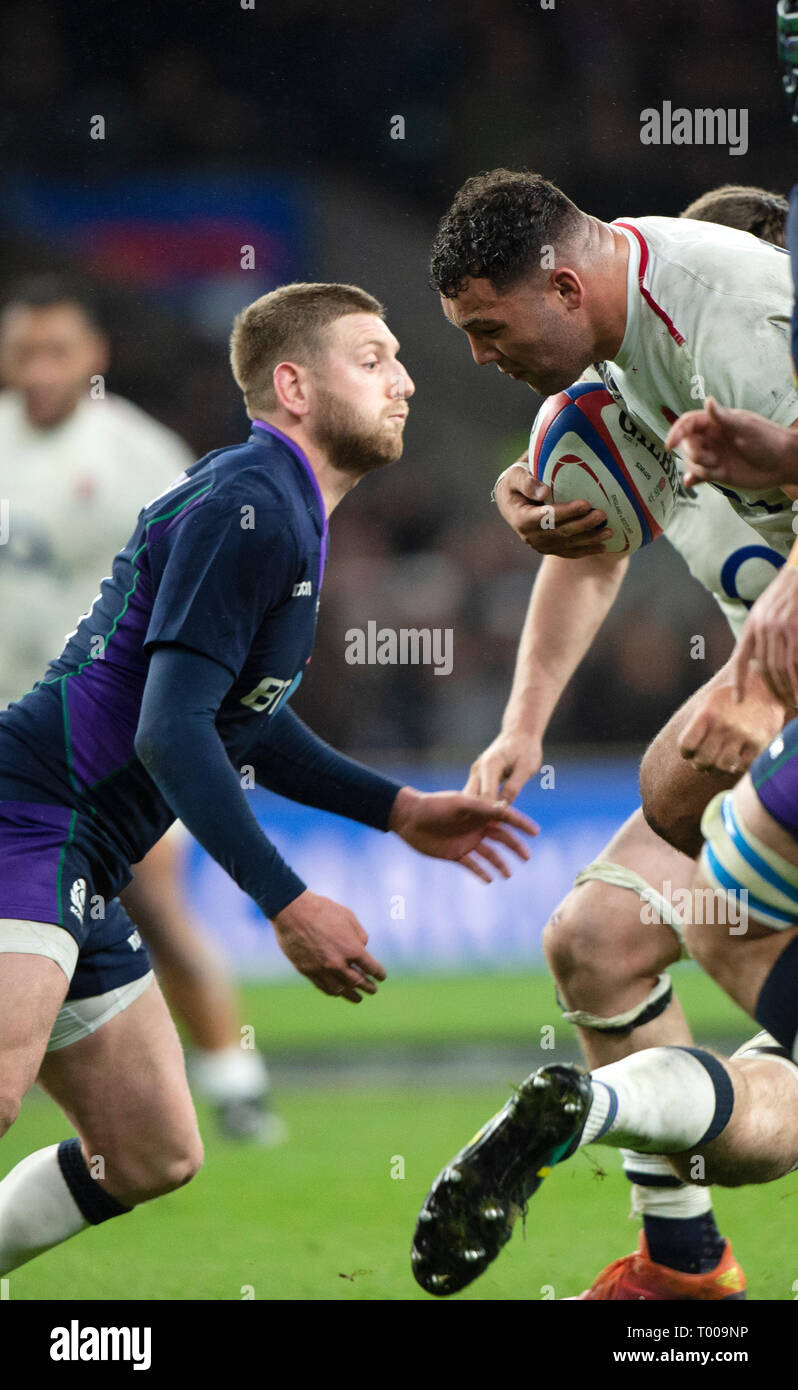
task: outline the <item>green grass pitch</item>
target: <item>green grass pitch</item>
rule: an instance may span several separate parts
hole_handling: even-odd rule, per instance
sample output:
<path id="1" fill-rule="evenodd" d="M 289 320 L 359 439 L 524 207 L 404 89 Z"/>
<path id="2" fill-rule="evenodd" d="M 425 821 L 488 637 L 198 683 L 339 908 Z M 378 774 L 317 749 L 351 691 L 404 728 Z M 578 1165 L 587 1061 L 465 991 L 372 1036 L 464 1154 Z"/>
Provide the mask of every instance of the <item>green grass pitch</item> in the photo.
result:
<path id="1" fill-rule="evenodd" d="M 560 1023 L 546 977 L 526 975 L 392 981 L 357 1009 L 324 999 L 303 984 L 246 987 L 243 1017 L 268 1055 L 349 1051 L 355 1070 L 329 1086 L 283 1088 L 278 1105 L 290 1128 L 290 1141 L 270 1152 L 221 1140 L 206 1109 L 199 1110 L 208 1154 L 203 1171 L 186 1189 L 82 1235 L 9 1276 L 10 1300 L 242 1300 L 428 1300 L 411 1279 L 408 1251 L 418 1208 L 436 1172 L 505 1099 L 516 1073 L 493 1085 L 471 1086 L 466 1067 L 460 1083 L 432 1086 L 425 1078 L 425 1051 L 463 1044 L 529 1042 L 529 1068 L 556 1055 L 540 1049 L 540 1028 L 554 1023 L 558 1048 L 571 1033 Z M 458 1298 L 477 1301 L 558 1299 L 581 1292 L 604 1264 L 634 1248 L 638 1227 L 628 1217 L 628 1189 L 615 1151 L 595 1147 L 554 1171 L 530 1205 L 525 1240 L 519 1228 L 495 1266 Z M 789 1234 L 798 1201 L 798 1174 L 765 1187 L 715 1192 L 717 1216 L 746 1270 L 752 1299 L 793 1300 L 798 1272 Z M 756 1031 L 697 970 L 680 970 L 680 991 L 700 1043 Z M 33 1092 L 2 1145 L 1 1173 L 34 1149 L 64 1137 L 70 1130 L 52 1103 Z M 356 1069 L 360 1053 L 374 1048 L 418 1059 L 396 1084 L 373 1085 Z"/>

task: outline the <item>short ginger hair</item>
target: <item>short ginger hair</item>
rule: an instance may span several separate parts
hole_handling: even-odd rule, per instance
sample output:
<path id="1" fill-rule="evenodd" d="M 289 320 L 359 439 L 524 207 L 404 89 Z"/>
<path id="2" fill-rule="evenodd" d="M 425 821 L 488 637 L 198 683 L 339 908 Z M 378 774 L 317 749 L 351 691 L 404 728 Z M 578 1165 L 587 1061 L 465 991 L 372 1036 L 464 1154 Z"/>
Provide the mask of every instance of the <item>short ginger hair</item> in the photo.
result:
<path id="1" fill-rule="evenodd" d="M 235 318 L 230 341 L 230 359 L 234 377 L 243 394 L 248 414 L 252 418 L 274 409 L 277 404 L 273 381 L 274 370 L 281 361 L 290 360 L 313 368 L 326 349 L 326 330 L 338 319 L 352 313 L 368 313 L 384 319 L 384 306 L 369 293 L 354 285 L 330 283 L 292 283 L 278 288 L 262 296 L 243 309 Z"/>

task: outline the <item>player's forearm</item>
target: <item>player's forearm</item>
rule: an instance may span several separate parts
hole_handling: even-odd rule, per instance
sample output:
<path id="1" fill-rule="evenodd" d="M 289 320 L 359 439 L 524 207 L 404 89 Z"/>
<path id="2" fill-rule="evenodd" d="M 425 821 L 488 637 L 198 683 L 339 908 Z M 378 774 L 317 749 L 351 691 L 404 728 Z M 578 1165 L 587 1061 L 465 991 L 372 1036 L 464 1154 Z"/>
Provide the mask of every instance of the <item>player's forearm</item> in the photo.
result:
<path id="1" fill-rule="evenodd" d="M 789 427 L 784 429 L 777 427 L 778 433 L 776 440 L 775 454 L 778 461 L 779 475 L 783 484 L 783 490 L 792 498 L 798 497 L 798 420 Z"/>
<path id="2" fill-rule="evenodd" d="M 271 919 L 306 889 L 303 881 L 290 869 L 263 832 L 251 810 L 239 776 L 230 761 L 215 725 L 215 712 L 232 678 L 224 669 L 200 655 L 172 648 L 154 653 L 145 690 L 135 743 L 136 753 L 168 805 L 200 844 Z"/>
<path id="3" fill-rule="evenodd" d="M 257 782 L 292 800 L 340 815 L 381 830 L 388 829 L 390 815 L 401 784 L 378 773 L 331 747 L 306 726 L 290 708 L 284 706 L 263 728 L 263 734 L 251 756 Z"/>
<path id="4" fill-rule="evenodd" d="M 502 723 L 503 730 L 518 729 L 542 737 L 560 696 L 588 650 L 615 600 L 628 567 L 628 559 L 602 555 L 575 561 L 554 556 L 544 558 L 534 585 L 519 645 L 513 682 Z"/>

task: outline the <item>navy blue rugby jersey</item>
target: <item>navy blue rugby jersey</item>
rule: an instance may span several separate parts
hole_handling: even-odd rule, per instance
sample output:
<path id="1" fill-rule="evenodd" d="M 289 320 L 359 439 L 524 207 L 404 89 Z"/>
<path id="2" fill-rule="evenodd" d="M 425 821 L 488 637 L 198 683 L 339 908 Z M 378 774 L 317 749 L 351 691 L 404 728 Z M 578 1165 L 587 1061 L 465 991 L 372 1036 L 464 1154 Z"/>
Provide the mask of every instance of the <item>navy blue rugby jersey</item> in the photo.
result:
<path id="1" fill-rule="evenodd" d="M 139 861 L 174 819 L 174 814 L 134 752 L 134 743 L 151 651 L 160 644 L 177 643 L 224 664 L 235 678 L 219 709 L 215 725 L 232 760 L 241 761 L 251 740 L 263 738 L 263 726 L 296 690 L 311 654 L 326 553 L 327 526 L 322 497 L 308 460 L 298 446 L 273 427 L 257 421 L 247 443 L 214 451 L 188 468 L 168 491 L 142 509 L 132 538 L 119 553 L 92 606 L 35 688 L 0 714 L 0 801 L 65 804 L 78 812 L 79 832 L 101 859 L 111 855 L 120 868 Z"/>

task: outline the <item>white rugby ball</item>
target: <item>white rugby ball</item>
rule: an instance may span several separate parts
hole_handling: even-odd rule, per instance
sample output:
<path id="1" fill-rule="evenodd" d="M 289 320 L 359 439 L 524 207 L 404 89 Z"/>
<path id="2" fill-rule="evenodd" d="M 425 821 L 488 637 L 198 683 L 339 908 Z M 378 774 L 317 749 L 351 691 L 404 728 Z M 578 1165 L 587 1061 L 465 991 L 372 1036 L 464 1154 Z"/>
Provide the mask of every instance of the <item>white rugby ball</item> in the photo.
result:
<path id="1" fill-rule="evenodd" d="M 553 504 L 584 500 L 605 513 L 614 536 L 604 543 L 606 551 L 632 553 L 661 534 L 673 513 L 679 485 L 675 459 L 657 442 L 650 440 L 601 383 L 578 383 L 544 401 L 531 430 L 529 449 L 529 472 L 550 488 Z"/>

